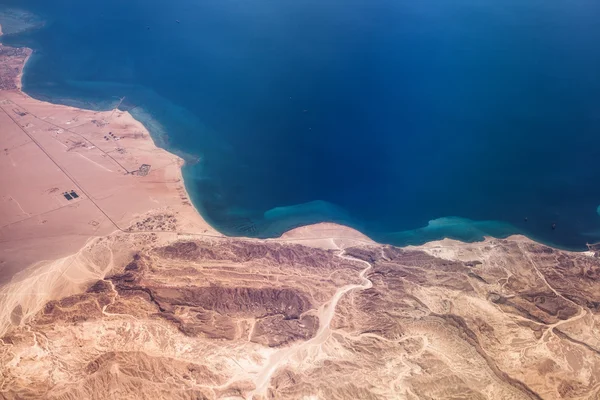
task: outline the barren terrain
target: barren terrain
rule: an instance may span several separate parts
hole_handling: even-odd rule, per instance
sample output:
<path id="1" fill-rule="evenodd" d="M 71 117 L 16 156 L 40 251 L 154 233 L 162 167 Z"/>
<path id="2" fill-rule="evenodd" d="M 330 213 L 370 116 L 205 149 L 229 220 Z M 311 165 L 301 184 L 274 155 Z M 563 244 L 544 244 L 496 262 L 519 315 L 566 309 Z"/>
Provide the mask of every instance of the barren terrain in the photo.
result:
<path id="1" fill-rule="evenodd" d="M 0 135 L 3 143 L 0 160 L 0 399 L 583 399 L 600 399 L 600 259 L 594 248 L 581 254 L 556 250 L 519 237 L 468 244 L 446 240 L 408 249 L 381 245 L 348 228 L 326 223 L 292 230 L 279 239 L 261 240 L 225 238 L 213 231 L 192 208 L 181 180 L 181 159 L 155 147 L 144 126 L 122 111 L 94 112 L 40 102 L 19 92 L 19 76 L 30 51 L 0 46 Z"/>
<path id="2" fill-rule="evenodd" d="M 10 324 L 1 338 L 0 353 L 3 380 L 0 392 L 5 398 L 92 399 L 115 398 L 348 399 L 597 399 L 600 392 L 600 344 L 597 327 L 600 305 L 600 261 L 592 252 L 577 254 L 555 250 L 521 238 L 469 244 L 445 241 L 410 250 L 359 242 L 349 244 L 347 239 L 322 239 L 321 249 L 274 239 L 266 241 L 221 238 L 181 237 L 167 240 L 154 233 L 117 233 L 91 242 L 67 264 L 56 265 L 47 275 L 97 275 L 75 294 L 24 308 L 18 303 L 10 312 Z"/>
<path id="3" fill-rule="evenodd" d="M 119 110 L 96 112 L 55 105 L 30 98 L 18 89 L 23 64 L 30 54 L 30 49 L 17 49 L 0 45 L 0 90 L 0 119 L 2 144 L 0 150 L 0 284 L 7 282 L 16 273 L 36 262 L 64 257 L 81 249 L 89 238 L 109 234 L 116 230 L 143 231 L 191 231 L 217 234 L 197 213 L 189 201 L 181 176 L 182 159 L 155 146 L 146 129 L 128 113 Z M 79 197 L 69 199 L 63 195 L 74 191 Z M 161 217 L 148 219 L 147 213 Z"/>

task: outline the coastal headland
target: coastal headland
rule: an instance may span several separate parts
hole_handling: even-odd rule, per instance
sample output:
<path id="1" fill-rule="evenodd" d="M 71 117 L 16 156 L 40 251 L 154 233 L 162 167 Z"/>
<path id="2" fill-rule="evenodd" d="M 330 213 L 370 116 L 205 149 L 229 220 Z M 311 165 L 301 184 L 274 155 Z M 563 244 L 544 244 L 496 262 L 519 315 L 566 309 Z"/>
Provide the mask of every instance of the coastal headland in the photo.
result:
<path id="1" fill-rule="evenodd" d="M 31 50 L 0 45 L 0 366 L 0 399 L 441 399 L 597 399 L 600 394 L 600 261 L 595 249 L 579 253 L 556 250 L 520 236 L 469 243 L 446 240 L 405 248 L 382 245 L 349 228 L 331 224 L 319 224 L 295 229 L 274 240 L 227 238 L 212 229 L 192 207 L 181 176 L 182 159 L 156 146 L 144 126 L 126 112 L 115 110 L 98 112 L 51 104 L 30 98 L 20 90 L 20 76 Z"/>

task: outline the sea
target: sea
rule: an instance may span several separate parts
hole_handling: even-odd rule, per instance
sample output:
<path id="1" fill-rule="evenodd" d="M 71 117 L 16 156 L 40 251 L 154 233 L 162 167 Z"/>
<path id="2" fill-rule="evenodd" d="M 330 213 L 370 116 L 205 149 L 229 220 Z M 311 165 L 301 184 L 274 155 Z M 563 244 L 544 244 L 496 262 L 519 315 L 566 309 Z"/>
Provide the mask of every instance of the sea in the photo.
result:
<path id="1" fill-rule="evenodd" d="M 32 47 L 35 51 L 24 72 L 23 91 L 38 99 L 92 109 L 111 109 L 119 103 L 147 126 L 157 144 L 185 158 L 184 182 L 196 208 L 218 231 L 231 236 L 276 237 L 294 227 L 325 221 L 352 226 L 377 241 L 397 245 L 417 244 L 446 237 L 467 241 L 518 234 L 561 248 L 580 250 L 600 239 L 600 2 L 596 0 L 207 0 L 0 0 L 1 41 L 7 45 Z"/>

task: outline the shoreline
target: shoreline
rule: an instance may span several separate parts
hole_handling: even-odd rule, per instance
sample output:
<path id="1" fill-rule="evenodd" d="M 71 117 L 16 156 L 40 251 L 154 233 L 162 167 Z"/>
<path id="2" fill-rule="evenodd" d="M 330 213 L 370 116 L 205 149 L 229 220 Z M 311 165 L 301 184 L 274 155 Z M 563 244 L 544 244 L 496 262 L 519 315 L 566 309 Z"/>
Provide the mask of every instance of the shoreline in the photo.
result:
<path id="1" fill-rule="evenodd" d="M 560 244 L 546 242 L 527 235 L 523 233 L 518 232 L 504 236 L 483 235 L 481 240 L 469 241 L 463 241 L 466 243 L 483 242 L 488 238 L 501 239 L 509 239 L 513 237 L 524 237 L 536 243 L 561 250 L 572 252 L 585 252 L 595 245 L 594 243 L 586 243 L 587 249 L 573 248 L 558 245 Z M 371 241 L 382 244 L 390 244 L 385 242 L 377 242 L 369 237 L 361 231 L 351 226 L 333 222 L 318 222 L 314 224 L 310 224 L 292 228 L 276 237 L 262 238 L 255 238 L 243 236 L 230 236 L 220 233 L 216 228 L 211 225 L 211 229 L 223 236 L 242 239 L 272 240 L 283 239 L 288 232 L 312 226 L 317 226 L 323 224 L 332 224 L 351 231 L 355 231 L 366 237 Z M 67 107 L 93 112 L 99 112 L 94 110 L 78 107 L 74 107 L 53 102 L 46 100 L 41 100 L 31 96 L 22 90 L 22 77 L 24 73 L 25 66 L 33 54 L 33 50 L 29 48 L 23 47 L 31 51 L 24 61 L 23 66 L 17 78 L 16 83 L 19 92 L 31 99 L 49 104 L 54 106 Z M 184 180 L 182 169 L 185 164 L 185 160 L 174 152 L 161 146 L 157 145 L 151 132 L 141 121 L 136 118 L 128 111 L 119 110 L 118 106 L 114 109 L 99 111 L 105 112 L 118 110 L 129 115 L 130 118 L 136 121 L 143 126 L 155 147 L 172 155 L 179 158 L 182 162 L 179 168 L 182 181 Z M 398 247 L 409 247 L 422 246 L 432 242 L 442 241 L 448 239 L 463 242 L 462 240 L 447 237 L 420 242 L 413 244 L 402 245 Z M 185 184 L 183 186 L 187 197 L 198 216 L 208 223 L 202 214 L 194 204 Z M 427 225 L 410 230 L 391 233 L 390 235 L 401 233 L 414 231 L 427 228 Z M 183 234 L 194 234 L 194 232 L 186 232 Z M 438 219 L 450 218 L 454 217 L 444 217 Z M 0 26 L 0 37 L 2 31 Z"/>
<path id="2" fill-rule="evenodd" d="M 357 230 L 343 225 L 325 222 L 293 228 L 276 238 L 265 239 L 225 236 L 208 225 L 191 201 L 183 180 L 182 168 L 184 159 L 157 146 L 146 127 L 128 112 L 117 110 L 99 112 L 55 104 L 35 99 L 19 89 L 0 91 L 0 117 L 10 111 L 15 112 L 15 132 L 26 140 L 16 149 L 22 149 L 37 140 L 50 150 L 52 157 L 57 158 L 56 166 L 71 168 L 66 174 L 74 183 L 79 181 L 70 176 L 90 167 L 87 179 L 98 179 L 105 174 L 105 182 L 97 197 L 93 185 L 89 196 L 86 188 L 84 192 L 94 206 L 82 207 L 83 201 L 74 207 L 80 209 L 73 222 L 80 221 L 79 225 L 86 224 L 88 220 L 99 219 L 98 223 L 90 229 L 64 234 L 72 225 L 61 220 L 66 216 L 61 214 L 58 219 L 27 225 L 27 221 L 41 218 L 18 219 L 0 228 L 0 254 L 3 254 L 4 276 L 0 276 L 0 304 L 6 312 L 0 315 L 0 330 L 6 329 L 10 318 L 9 311 L 20 305 L 26 315 L 34 315 L 47 301 L 77 293 L 91 281 L 103 278 L 113 268 L 134 254 L 135 249 L 125 249 L 109 267 L 99 269 L 90 264 L 85 255 L 89 248 L 105 241 L 117 246 L 118 237 L 154 235 L 159 242 L 170 243 L 183 240 L 234 240 L 255 243 L 301 244 L 309 247 L 333 250 L 354 245 L 383 246 Z M 443 239 L 405 248 L 455 256 L 455 250 L 465 246 L 482 247 L 501 239 L 485 237 L 483 241 L 467 243 L 451 239 Z M 128 143 L 118 147 L 126 151 L 122 154 L 117 151 L 101 154 L 91 155 L 103 140 L 102 133 L 93 133 L 100 129 L 117 133 Z M 136 176 L 131 166 L 139 166 L 142 158 L 152 165 L 160 161 L 163 168 L 150 173 L 162 172 L 153 178 L 165 183 L 158 188 L 138 182 L 149 178 Z M 65 151 L 60 136 L 67 133 L 84 138 L 91 146 L 70 147 Z M 111 187 L 116 184 L 140 200 L 123 204 L 118 200 L 116 205 L 110 201 L 111 196 L 122 195 L 121 189 L 116 192 Z M 174 213 L 180 216 L 166 230 L 154 225 L 157 219 L 163 225 L 165 216 Z M 536 243 L 523 235 L 512 235 L 503 240 Z M 68 204 L 56 210 L 49 210 L 45 216 L 74 209 Z M 124 167 L 124 172 L 112 171 L 116 163 Z M 37 236 L 39 230 L 52 234 L 41 239 Z M 100 222 L 99 209 L 109 221 Z M 20 80 L 25 63 L 14 79 Z M 31 154 L 25 153 L 25 159 L 38 160 Z M 77 121 L 77 131 L 69 127 L 73 121 Z M 28 190 L 23 198 L 36 196 Z M 22 60 L 28 60 L 31 55 L 30 51 Z M 31 142 L 22 134 L 31 135 Z M 39 124 L 47 127 L 40 132 Z M 58 140 L 62 148 L 55 146 Z M 75 153 L 81 157 L 73 159 Z"/>
<path id="3" fill-rule="evenodd" d="M 295 227 L 283 233 L 278 237 L 266 238 L 256 238 L 241 236 L 228 236 L 221 233 L 208 224 L 193 202 L 184 182 L 180 190 L 184 191 L 184 196 L 193 208 L 193 213 L 209 226 L 212 232 L 209 234 L 191 231 L 187 232 L 176 232 L 180 235 L 190 236 L 225 237 L 248 240 L 284 241 L 293 240 L 303 240 L 308 241 L 322 239 L 323 225 L 330 231 L 329 237 L 350 238 L 360 237 L 366 242 L 387 245 L 387 243 L 377 242 L 362 232 L 350 226 L 331 222 L 322 222 Z M 27 62 L 33 54 L 33 50 L 22 46 L 28 53 L 15 80 L 16 91 L 23 96 L 36 102 L 44 103 L 52 107 L 65 108 L 99 114 L 111 112 L 112 113 L 118 112 L 127 118 L 136 122 L 143 130 L 154 148 L 177 158 L 179 164 L 177 168 L 179 180 L 184 181 L 182 170 L 185 160 L 167 149 L 157 145 L 149 129 L 140 121 L 127 111 L 119 110 L 118 106 L 110 110 L 99 111 L 53 103 L 49 101 L 36 99 L 22 90 L 22 79 Z M 553 243 L 546 243 L 534 239 L 521 233 L 517 233 L 502 237 L 484 235 L 482 240 L 471 242 L 446 237 L 417 244 L 411 244 L 399 247 L 411 248 L 425 246 L 431 243 L 443 242 L 448 240 L 459 243 L 471 243 L 484 242 L 494 239 L 504 239 L 511 240 L 525 238 L 530 241 L 561 250 L 571 252 L 577 252 L 586 253 L 595 245 L 587 244 L 589 250 L 565 248 Z M 123 233 L 128 229 L 115 223 L 115 227 Z M 303 232 L 300 239 L 297 232 Z M 2 31 L 0 25 L 0 36 Z M 98 236 L 89 236 L 93 238 Z"/>
<path id="4" fill-rule="evenodd" d="M 567 246 L 562 246 L 556 243 L 541 240 L 531 235 L 521 232 L 517 229 L 514 229 L 514 233 L 507 235 L 495 235 L 488 233 L 491 230 L 484 230 L 482 235 L 472 241 L 478 241 L 485 240 L 485 237 L 491 237 L 499 239 L 507 238 L 516 235 L 522 235 L 535 242 L 561 250 L 583 252 L 587 251 L 594 244 L 586 243 L 587 249 L 583 245 L 575 247 Z M 403 231 L 387 233 L 379 235 L 379 243 L 392 244 L 393 240 L 382 240 L 381 236 L 409 235 L 413 232 L 427 229 L 428 225 L 427 225 Z M 144 126 L 145 130 L 153 141 L 155 146 L 169 153 L 181 158 L 176 151 L 158 145 L 151 131 L 146 126 L 146 125 L 127 111 L 124 111 L 139 123 Z M 218 231 L 218 229 L 211 225 L 192 200 L 193 196 L 191 196 L 187 189 L 182 171 L 180 171 L 181 178 L 184 182 L 183 186 L 186 192 L 187 197 L 196 211 L 204 221 L 210 225 L 213 230 Z M 402 247 L 407 246 L 416 246 L 423 245 L 433 240 L 442 240 L 449 235 L 433 239 L 425 238 L 416 241 L 416 243 L 396 244 L 391 245 Z M 18 84 L 18 89 L 25 95 L 35 100 L 44 102 L 49 104 L 70 107 L 70 106 L 57 103 L 47 100 L 40 100 L 22 91 L 21 78 L 23 74 L 24 67 L 19 77 Z M 366 236 L 368 234 L 350 225 L 335 223 L 341 226 L 345 226 L 351 229 L 359 231 Z M 285 236 L 286 230 L 276 235 L 267 239 L 274 239 Z M 456 240 L 468 242 L 472 242 L 471 239 L 463 239 L 457 238 Z M 94 110 L 78 107 L 73 107 L 81 110 L 94 111 Z M 455 217 L 447 216 L 449 217 L 441 217 L 433 221 Z M 240 236 L 232 236 L 230 237 L 244 238 L 243 234 Z M 25 61 L 25 66 L 31 55 L 29 55 Z M 474 223 L 479 223 L 484 221 L 471 221 Z M 450 237 L 456 237 L 454 234 Z M 499 221 L 490 221 L 497 222 L 502 223 Z M 375 238 L 371 240 L 377 241 Z M 180 166 L 183 168 L 184 164 Z"/>
<path id="5" fill-rule="evenodd" d="M 79 198 L 75 208 L 81 209 L 83 201 L 89 201 L 111 224 L 104 224 L 100 221 L 92 222 L 92 229 L 74 232 L 83 246 L 83 239 L 102 236 L 118 230 L 132 230 L 131 225 L 140 216 L 166 208 L 183 216 L 180 225 L 194 232 L 209 232 L 216 236 L 221 235 L 206 223 L 189 201 L 189 195 L 183 183 L 181 168 L 184 162 L 182 158 L 157 146 L 146 127 L 128 112 L 116 109 L 100 112 L 59 105 L 35 99 L 22 91 L 21 80 L 26 63 L 34 52 L 30 49 L 23 47 L 20 53 L 14 48 L 0 44 L 7 67 L 3 74 L 2 106 L 3 122 L 7 125 L 5 155 L 9 157 L 6 174 L 11 174 L 11 168 L 18 168 L 19 163 L 10 153 L 12 141 L 18 146 L 14 148 L 18 155 L 19 161 L 26 162 L 29 157 L 48 157 L 48 168 L 59 168 L 63 171 L 62 177 L 54 176 L 50 178 L 68 185 L 64 189 L 78 188 L 85 199 Z M 4 223 L 0 228 L 0 237 L 4 239 L 3 254 L 15 252 L 7 241 L 16 240 L 8 229 L 17 229 L 28 221 L 57 211 L 71 205 L 63 201 L 62 196 L 51 193 L 47 201 L 52 204 L 30 204 L 38 212 L 28 209 L 27 198 L 37 196 L 33 193 L 27 194 L 27 187 L 4 187 Z M 120 185 L 133 196 L 141 197 L 138 202 L 133 199 L 108 201 L 107 197 L 125 195 L 111 185 Z M 133 175 L 138 175 L 139 164 L 148 163 L 150 172 L 144 177 L 132 182 Z M 43 256 L 30 263 L 20 265 L 16 270 L 20 271 L 44 259 L 54 259 Z M 78 250 L 81 246 L 68 246 L 71 251 L 57 252 L 58 256 L 66 256 Z M 23 180 L 35 179 L 35 171 L 26 171 Z M 30 128 L 35 130 L 39 125 L 51 135 L 40 132 L 27 132 Z M 98 133 L 114 124 L 114 133 Z M 93 180 L 104 179 L 101 188 L 95 188 Z M 24 147 L 33 147 L 26 155 L 17 152 Z M 35 238 L 35 234 L 25 234 L 19 240 Z M 73 153 L 85 160 L 80 166 Z M 6 270 L 0 281 L 7 282 Z M 94 168 L 102 173 L 103 177 L 96 176 Z M 81 186 L 83 179 L 89 180 L 85 184 Z M 28 154 L 35 150 L 37 155 Z M 40 220 L 48 228 L 45 220 Z M 112 225 L 113 229 L 102 225 Z M 131 205 L 121 204 L 129 201 Z"/>
<path id="6" fill-rule="evenodd" d="M 212 227 L 193 203 L 191 195 L 203 193 L 184 183 L 184 158 L 162 146 L 151 134 L 152 118 L 145 123 L 117 107 L 102 112 L 35 99 L 22 91 L 21 80 L 32 50 L 3 47 L 0 42 L 0 122 L 3 145 L 0 153 L 0 287 L 0 396 L 4 398 L 124 398 L 239 400 L 345 398 L 395 399 L 456 398 L 565 399 L 596 398 L 600 393 L 600 246 L 588 245 L 588 251 L 561 250 L 519 234 L 508 235 L 514 225 L 452 217 L 431 220 L 425 228 L 396 232 L 396 241 L 430 240 L 418 245 L 395 246 L 377 242 L 355 228 L 329 222 L 298 226 L 272 238 L 226 236 Z M 482 240 L 431 239 L 444 232 Z M 507 233 L 506 237 L 484 236 L 483 232 Z"/>
<path id="7" fill-rule="evenodd" d="M 0 91 L 0 123 L 5 125 L 6 147 L 0 157 L 0 166 L 6 170 L 7 182 L 1 180 L 0 214 L 4 223 L 0 228 L 0 305 L 4 311 L 0 316 L 0 332 L 9 327 L 11 311 L 21 307 L 25 316 L 32 316 L 48 301 L 77 293 L 91 281 L 103 278 L 114 266 L 99 269 L 85 257 L 89 249 L 101 243 L 127 238 L 148 237 L 167 243 L 183 239 L 224 240 L 238 239 L 224 236 L 209 225 L 193 205 L 183 181 L 182 158 L 157 145 L 145 126 L 128 112 L 119 110 L 95 111 L 61 105 L 35 99 L 22 91 L 21 80 L 26 61 L 30 59 L 33 50 L 24 47 L 19 50 L 0 43 L 0 58 L 19 68 L 8 69 L 5 81 L 12 80 L 13 86 Z M 338 236 L 341 243 L 376 243 L 360 233 L 345 226 L 323 223 L 292 230 L 277 238 L 267 240 L 250 238 L 239 239 L 254 242 L 296 242 L 315 247 L 331 248 L 333 237 Z M 120 249 L 118 263 L 133 255 L 135 248 Z M 140 164 L 150 166 L 146 176 L 139 173 Z M 68 199 L 62 195 L 70 191 L 77 192 L 78 197 Z"/>
<path id="8" fill-rule="evenodd" d="M 321 239 L 324 225 L 329 232 L 341 232 L 346 236 L 341 236 L 340 239 L 345 239 L 357 237 L 363 237 L 365 241 L 381 244 L 375 241 L 356 229 L 350 226 L 331 222 L 319 222 L 317 223 L 300 226 L 292 228 L 284 232 L 279 237 L 265 238 L 257 238 L 242 236 L 230 236 L 222 234 L 215 228 L 211 226 L 211 229 L 218 233 L 214 235 L 207 235 L 196 232 L 179 232 L 183 235 L 195 235 L 215 237 L 223 237 L 248 240 L 287 241 L 286 237 L 295 238 L 294 240 L 314 240 Z M 15 82 L 18 92 L 30 99 L 53 106 L 60 107 L 64 107 L 97 113 L 120 111 L 143 126 L 145 131 L 155 147 L 181 160 L 181 164 L 179 168 L 181 179 L 184 180 L 183 176 L 182 169 L 186 161 L 179 155 L 157 144 L 150 131 L 141 121 L 136 118 L 128 111 L 119 110 L 118 106 L 112 109 L 102 110 L 99 111 L 80 107 L 76 107 L 35 98 L 22 90 L 22 79 L 26 65 L 33 54 L 35 50 L 25 47 L 21 47 L 29 52 L 17 77 Z M 183 187 L 187 198 L 192 205 L 197 215 L 205 221 L 205 218 L 191 200 L 191 197 L 184 183 Z M 310 237 L 296 238 L 297 234 L 296 231 L 304 232 L 302 236 L 312 235 L 313 227 L 316 235 Z M 119 227 L 120 231 L 125 232 L 126 231 Z M 2 31 L 0 25 L 0 37 Z"/>

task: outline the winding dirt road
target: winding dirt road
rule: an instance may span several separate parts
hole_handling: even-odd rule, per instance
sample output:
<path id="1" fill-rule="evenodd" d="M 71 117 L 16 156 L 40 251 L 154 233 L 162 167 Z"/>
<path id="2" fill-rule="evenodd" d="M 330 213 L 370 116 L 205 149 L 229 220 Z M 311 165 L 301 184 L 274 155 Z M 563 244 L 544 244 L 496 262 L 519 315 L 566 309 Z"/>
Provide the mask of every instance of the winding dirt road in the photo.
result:
<path id="1" fill-rule="evenodd" d="M 344 259 L 355 262 L 360 262 L 366 264 L 366 268 L 362 270 L 359 276 L 361 283 L 343 286 L 337 290 L 331 300 L 321 306 L 318 311 L 319 324 L 319 328 L 315 336 L 306 342 L 282 349 L 272 354 L 263 368 L 253 379 L 256 389 L 250 393 L 248 398 L 252 399 L 256 396 L 265 394 L 269 386 L 271 378 L 276 370 L 290 361 L 295 356 L 302 351 L 308 350 L 312 350 L 317 346 L 322 345 L 329 337 L 331 333 L 331 322 L 334 316 L 336 307 L 340 299 L 347 293 L 356 289 L 365 290 L 372 287 L 372 282 L 365 277 L 367 273 L 373 266 L 368 262 L 344 255 L 343 249 L 337 256 Z M 313 356 L 318 354 L 319 349 L 317 349 Z"/>

